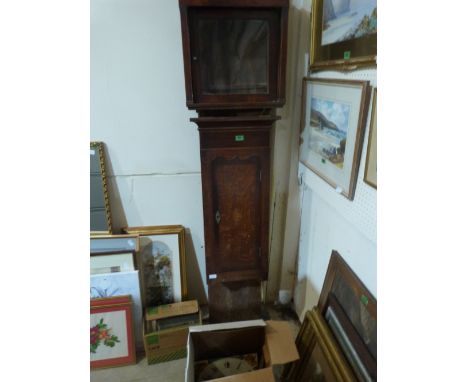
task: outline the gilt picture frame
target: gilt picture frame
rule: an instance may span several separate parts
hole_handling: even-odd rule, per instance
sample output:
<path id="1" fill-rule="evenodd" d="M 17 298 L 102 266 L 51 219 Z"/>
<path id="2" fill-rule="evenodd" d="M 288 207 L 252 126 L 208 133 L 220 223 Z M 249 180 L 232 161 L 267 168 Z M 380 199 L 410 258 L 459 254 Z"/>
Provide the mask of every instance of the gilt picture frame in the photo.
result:
<path id="1" fill-rule="evenodd" d="M 316 306 L 312 310 L 307 312 L 296 340 L 296 344 L 298 348 L 300 359 L 286 367 L 282 376 L 282 380 L 299 382 L 318 381 L 351 382 L 358 382 L 351 368 L 334 337 Z"/>
<path id="2" fill-rule="evenodd" d="M 130 295 L 124 295 L 112 297 L 90 300 L 90 369 L 97 369 L 134 364 L 136 360 L 133 322 L 132 311 L 132 300 Z"/>
<path id="3" fill-rule="evenodd" d="M 372 113 L 371 120 L 370 124 L 366 160 L 364 177 L 364 181 L 373 188 L 377 189 L 377 88 L 374 88 L 372 106 Z"/>
<path id="4" fill-rule="evenodd" d="M 353 201 L 360 161 L 370 96 L 370 86 L 368 81 L 328 79 L 305 77 L 303 81 L 302 97 L 303 101 L 302 108 L 300 160 L 304 165 L 332 186 L 339 193 Z"/>
<path id="5" fill-rule="evenodd" d="M 310 62 L 310 71 L 333 69 L 347 71 L 362 67 L 371 67 L 376 65 L 377 53 L 377 0 L 313 0 L 311 12 Z"/>
<path id="6" fill-rule="evenodd" d="M 139 263 L 138 268 L 140 269 L 142 282 L 142 293 L 143 303 L 145 307 L 157 306 L 182 301 L 186 298 L 187 294 L 186 266 L 185 229 L 182 225 L 167 225 L 165 226 L 151 226 L 129 227 L 122 229 L 126 233 L 139 235 L 140 241 Z"/>

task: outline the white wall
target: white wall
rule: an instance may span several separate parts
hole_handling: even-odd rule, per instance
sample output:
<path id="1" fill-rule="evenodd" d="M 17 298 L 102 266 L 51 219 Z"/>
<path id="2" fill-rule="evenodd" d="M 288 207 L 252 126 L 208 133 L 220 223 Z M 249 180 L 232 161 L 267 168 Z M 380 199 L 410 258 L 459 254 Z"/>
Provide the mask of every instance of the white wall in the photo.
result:
<path id="1" fill-rule="evenodd" d="M 91 140 L 104 141 L 107 149 L 113 224 L 117 230 L 124 226 L 181 224 L 189 229 L 187 254 L 189 294 L 202 302 L 206 301 L 204 244 L 198 131 L 195 124 L 189 123 L 189 118 L 196 114 L 186 109 L 179 8 L 177 1 L 132 0 L 92 0 L 91 8 Z"/>

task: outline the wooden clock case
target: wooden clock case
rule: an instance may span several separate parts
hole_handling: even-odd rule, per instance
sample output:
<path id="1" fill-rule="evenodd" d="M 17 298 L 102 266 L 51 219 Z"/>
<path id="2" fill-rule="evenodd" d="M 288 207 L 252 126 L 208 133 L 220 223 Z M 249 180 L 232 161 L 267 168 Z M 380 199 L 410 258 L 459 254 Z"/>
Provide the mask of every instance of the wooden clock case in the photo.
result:
<path id="1" fill-rule="evenodd" d="M 226 0 L 179 0 L 181 20 L 187 108 L 198 111 L 198 117 L 190 119 L 197 124 L 200 136 L 200 148 L 203 200 L 207 282 L 209 289 L 210 322 L 219 322 L 256 318 L 260 317 L 261 292 L 261 280 L 268 280 L 270 177 L 271 130 L 275 121 L 279 119 L 275 114 L 275 108 L 283 106 L 285 101 L 285 76 L 287 45 L 288 0 Z"/>

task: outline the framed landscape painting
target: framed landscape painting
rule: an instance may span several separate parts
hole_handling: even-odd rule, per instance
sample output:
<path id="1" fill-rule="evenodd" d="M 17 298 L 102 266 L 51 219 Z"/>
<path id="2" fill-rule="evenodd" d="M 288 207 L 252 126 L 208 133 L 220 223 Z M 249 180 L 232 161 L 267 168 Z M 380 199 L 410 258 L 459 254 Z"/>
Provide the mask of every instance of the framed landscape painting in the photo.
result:
<path id="1" fill-rule="evenodd" d="M 303 99 L 300 154 L 300 161 L 307 167 L 318 175 L 348 199 L 353 200 L 362 146 L 369 101 L 370 89 L 368 81 L 307 78 L 303 79 Z"/>
<path id="2" fill-rule="evenodd" d="M 114 297 L 94 299 L 90 301 L 90 368 L 94 369 L 126 365 L 135 363 L 135 348 L 133 328 L 132 307 L 132 300 L 130 295 L 123 295 Z"/>
<path id="3" fill-rule="evenodd" d="M 377 48 L 377 0 L 313 0 L 312 4 L 311 19 L 310 62 L 311 70 L 335 69 L 350 70 L 364 66 L 372 66 L 376 64 Z"/>
<path id="4" fill-rule="evenodd" d="M 139 268 L 142 275 L 142 290 L 144 305 L 146 307 L 168 304 L 181 301 L 187 296 L 186 267 L 185 242 L 185 230 L 183 226 L 178 225 L 162 226 L 128 227 L 123 230 L 129 234 L 138 234 L 140 238 Z"/>

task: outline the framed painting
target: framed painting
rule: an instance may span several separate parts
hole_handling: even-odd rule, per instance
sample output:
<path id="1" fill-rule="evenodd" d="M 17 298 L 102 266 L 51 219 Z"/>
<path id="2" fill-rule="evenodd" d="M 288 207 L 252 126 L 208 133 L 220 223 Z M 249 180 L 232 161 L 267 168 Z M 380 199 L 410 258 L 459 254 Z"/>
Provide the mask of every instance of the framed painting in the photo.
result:
<path id="1" fill-rule="evenodd" d="M 133 322 L 136 346 L 139 350 L 143 346 L 142 333 L 142 303 L 140 291 L 139 271 L 130 271 L 128 272 L 122 272 L 99 274 L 94 274 L 90 276 L 90 300 L 114 297 L 125 295 L 130 295 L 132 299 L 133 309 Z"/>
<path id="2" fill-rule="evenodd" d="M 307 312 L 304 320 L 296 340 L 296 344 L 303 344 L 298 349 L 300 356 L 299 360 L 285 368 L 282 380 L 301 382 L 317 381 L 336 382 L 358 382 L 343 354 L 338 344 L 329 329 L 324 319 L 316 306 L 312 310 Z"/>
<path id="3" fill-rule="evenodd" d="M 353 200 L 361 153 L 370 96 L 370 87 L 368 81 L 326 79 L 310 78 L 306 77 L 303 81 L 303 98 L 301 132 L 300 161 L 348 199 Z"/>
<path id="4" fill-rule="evenodd" d="M 119 253 L 115 254 L 111 253 L 99 254 L 91 254 L 90 261 L 90 273 L 93 274 L 111 273 L 118 272 L 126 272 L 135 270 L 135 259 L 134 257 L 135 253 L 132 252 L 128 253 Z"/>
<path id="5" fill-rule="evenodd" d="M 132 310 L 132 300 L 130 295 L 124 295 L 115 297 L 94 299 L 90 301 L 90 368 L 94 369 L 127 365 L 136 363 Z"/>
<path id="6" fill-rule="evenodd" d="M 318 308 L 341 346 L 347 359 L 355 373 L 359 377 L 359 381 L 377 381 L 377 301 L 337 251 L 333 251 L 330 260 L 318 304 Z"/>
<path id="7" fill-rule="evenodd" d="M 371 119 L 367 150 L 365 170 L 364 179 L 365 182 L 376 189 L 377 189 L 377 88 L 374 88 L 373 96 L 372 109 L 372 115 Z"/>
<path id="8" fill-rule="evenodd" d="M 185 242 L 185 230 L 183 226 L 179 225 L 162 226 L 128 227 L 123 230 L 129 234 L 138 234 L 140 238 L 139 267 L 142 275 L 142 285 L 144 306 L 149 307 L 173 303 L 182 301 L 187 296 L 186 267 Z"/>
<path id="9" fill-rule="evenodd" d="M 351 70 L 361 67 L 376 65 L 377 49 L 377 0 L 312 0 L 311 23 L 310 56 L 310 67 L 311 71 L 318 70 L 334 69 L 343 70 Z"/>
<path id="10" fill-rule="evenodd" d="M 139 239 L 138 235 L 118 234 L 120 235 L 110 235 L 90 236 L 90 251 L 91 255 L 103 254 L 107 254 L 126 253 L 131 252 L 135 253 L 139 251 Z"/>

